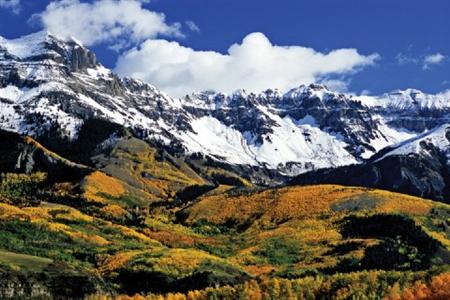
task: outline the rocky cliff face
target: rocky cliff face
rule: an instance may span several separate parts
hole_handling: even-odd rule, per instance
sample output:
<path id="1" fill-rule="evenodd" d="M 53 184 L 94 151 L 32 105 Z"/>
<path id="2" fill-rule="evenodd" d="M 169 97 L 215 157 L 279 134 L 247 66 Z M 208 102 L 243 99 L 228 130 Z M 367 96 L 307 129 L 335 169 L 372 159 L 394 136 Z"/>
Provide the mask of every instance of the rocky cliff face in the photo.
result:
<path id="1" fill-rule="evenodd" d="M 85 274 L 71 270 L 67 270 L 65 265 L 61 266 L 61 263 L 54 263 L 42 272 L 31 272 L 9 271 L 1 270 L 0 273 L 2 280 L 0 280 L 0 298 L 5 299 L 82 299 L 92 294 L 104 292 L 106 289 L 103 282 L 91 274 Z M 70 285 L 66 284 L 70 281 Z"/>
<path id="2" fill-rule="evenodd" d="M 57 181 L 72 180 L 77 179 L 82 177 L 91 171 L 88 167 L 71 162 L 50 151 L 31 138 L 24 138 L 14 133 L 4 131 L 0 130 L 0 168 L 1 172 L 25 173 L 30 174 L 36 172 L 47 172 L 49 176 Z"/>

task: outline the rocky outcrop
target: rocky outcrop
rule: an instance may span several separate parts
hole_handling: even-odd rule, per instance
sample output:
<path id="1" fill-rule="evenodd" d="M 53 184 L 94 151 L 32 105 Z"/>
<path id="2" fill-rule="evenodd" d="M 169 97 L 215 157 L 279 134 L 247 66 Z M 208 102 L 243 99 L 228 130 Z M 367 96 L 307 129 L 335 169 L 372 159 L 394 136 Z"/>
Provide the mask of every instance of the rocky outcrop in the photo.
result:
<path id="1" fill-rule="evenodd" d="M 0 130 L 0 155 L 0 173 L 25 173 L 30 174 L 36 172 L 44 172 L 49 174 L 49 178 L 56 181 L 61 181 L 78 179 L 91 172 L 90 168 L 82 165 L 71 162 L 50 151 L 29 137 L 24 138 L 14 133 L 4 131 Z"/>
<path id="2" fill-rule="evenodd" d="M 95 68 L 97 64 L 97 60 L 95 54 L 85 48 L 78 45 L 74 45 L 70 56 L 70 69 L 72 72 L 76 72 L 83 71 L 88 68 Z"/>
<path id="3" fill-rule="evenodd" d="M 0 299 L 83 299 L 89 295 L 105 291 L 104 283 L 100 279 L 93 275 L 65 269 L 67 267 L 63 264 L 56 263 L 51 265 L 41 272 L 23 272 L 0 268 Z"/>
<path id="4" fill-rule="evenodd" d="M 14 274 L 0 271 L 1 280 L 0 281 L 0 298 L 5 299 L 32 299 L 37 298 L 48 299 L 52 299 L 52 294 L 48 287 L 44 282 L 33 280 L 27 276 L 20 274 Z"/>

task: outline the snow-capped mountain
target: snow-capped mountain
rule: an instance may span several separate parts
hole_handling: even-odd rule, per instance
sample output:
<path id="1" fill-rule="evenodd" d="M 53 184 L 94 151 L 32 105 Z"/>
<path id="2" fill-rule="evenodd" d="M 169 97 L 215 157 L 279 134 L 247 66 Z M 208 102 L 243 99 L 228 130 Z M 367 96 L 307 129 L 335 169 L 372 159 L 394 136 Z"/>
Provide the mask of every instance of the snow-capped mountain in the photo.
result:
<path id="1" fill-rule="evenodd" d="M 450 122 L 450 93 L 449 91 L 432 95 L 424 93 L 415 89 L 409 89 L 402 91 L 399 90 L 376 97 L 366 96 L 356 97 L 356 99 L 365 105 L 373 109 L 373 111 L 382 114 L 387 123 L 393 127 L 400 128 L 415 132 L 423 132 L 443 124 Z"/>
<path id="2" fill-rule="evenodd" d="M 229 96 L 219 93 L 201 93 L 188 96 L 182 100 L 184 109 L 196 118 L 191 123 L 193 131 L 184 132 L 181 137 L 189 149 L 222 157 L 234 163 L 261 164 L 291 174 L 322 168 L 358 163 L 361 159 L 369 157 L 382 148 L 410 137 L 410 134 L 390 127 L 378 115 L 372 114 L 368 108 L 344 95 L 332 92 L 322 85 L 299 86 L 283 94 L 276 90 L 268 90 L 258 95 L 241 90 Z"/>
<path id="3" fill-rule="evenodd" d="M 270 89 L 258 94 L 251 93 L 241 90 L 229 95 L 212 92 L 195 93 L 180 99 L 175 99 L 146 83 L 130 78 L 121 78 L 98 63 L 95 54 L 74 39 L 63 41 L 46 32 L 41 32 L 14 40 L 0 39 L 0 128 L 36 137 L 51 136 L 65 136 L 69 142 L 77 139 L 78 133 L 85 120 L 95 118 L 102 119 L 128 127 L 139 137 L 181 152 L 187 155 L 199 153 L 216 161 L 234 165 L 243 165 L 271 169 L 285 175 L 293 175 L 322 168 L 335 167 L 360 163 L 386 147 L 400 143 L 437 126 L 448 122 L 450 105 L 443 94 L 434 97 L 410 90 L 377 97 L 358 97 L 332 92 L 322 85 L 301 86 L 285 93 Z"/>
<path id="4" fill-rule="evenodd" d="M 110 121 L 132 127 L 147 129 L 151 128 L 158 129 L 155 123 L 158 118 L 164 116 L 156 115 L 162 111 L 155 108 L 164 108 L 165 113 L 169 113 L 177 107 L 177 102 L 163 93 L 151 86 L 132 79 L 120 79 L 109 70 L 97 63 L 95 55 L 75 40 L 64 42 L 45 32 L 35 34 L 18 39 L 9 41 L 4 39 L 0 40 L 0 89 L 2 128 L 36 136 L 43 134 L 49 130 L 58 130 L 60 134 L 75 138 L 77 134 L 77 130 L 85 119 L 97 117 L 106 119 Z"/>
<path id="5" fill-rule="evenodd" d="M 450 110 L 450 92 L 446 92 L 433 95 L 427 94 L 415 89 L 408 89 L 404 90 L 397 90 L 377 97 L 369 96 L 361 96 L 357 98 L 365 105 L 373 107 L 381 107 L 399 110 Z"/>

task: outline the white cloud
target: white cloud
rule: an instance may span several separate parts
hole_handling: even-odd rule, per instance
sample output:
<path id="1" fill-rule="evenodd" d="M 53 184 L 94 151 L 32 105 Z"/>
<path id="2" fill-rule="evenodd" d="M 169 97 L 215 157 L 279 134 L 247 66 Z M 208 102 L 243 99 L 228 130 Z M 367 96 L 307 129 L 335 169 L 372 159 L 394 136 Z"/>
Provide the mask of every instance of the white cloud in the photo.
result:
<path id="1" fill-rule="evenodd" d="M 349 91 L 348 86 L 349 88 L 350 80 L 348 79 L 343 78 L 339 79 L 326 79 L 326 78 L 320 80 L 320 83 L 325 85 L 331 90 L 337 92 L 344 93 L 348 93 Z"/>
<path id="2" fill-rule="evenodd" d="M 185 23 L 188 28 L 193 32 L 200 32 L 200 28 L 199 27 L 195 22 L 191 21 L 186 21 Z"/>
<path id="3" fill-rule="evenodd" d="M 45 28 L 54 34 L 63 38 L 67 38 L 73 36 L 85 44 L 88 45 L 105 42 L 111 43 L 115 47 L 124 46 L 137 43 L 147 39 L 151 39 L 161 35 L 170 36 L 181 36 L 180 29 L 180 24 L 166 24 L 165 15 L 151 11 L 142 7 L 142 3 L 147 2 L 140 0 L 98 0 L 91 3 L 80 2 L 79 0 L 60 0 L 52 2 L 46 7 L 45 11 L 36 16 Z"/>
<path id="4" fill-rule="evenodd" d="M 277 46 L 272 44 L 263 33 L 253 33 L 245 37 L 241 44 L 235 44 L 231 46 L 226 54 L 210 51 L 198 51 L 182 46 L 178 43 L 161 40 L 147 40 L 138 47 L 123 53 L 119 58 L 116 65 L 116 70 L 119 74 L 139 78 L 147 81 L 175 96 L 179 96 L 196 91 L 210 89 L 227 92 L 231 92 L 239 88 L 257 92 L 267 88 L 274 88 L 287 89 L 302 84 L 330 80 L 330 76 L 343 76 L 354 73 L 364 66 L 373 65 L 378 58 L 378 53 L 366 56 L 359 54 L 356 49 L 340 49 L 325 53 L 318 52 L 310 48 L 299 46 Z"/>
<path id="5" fill-rule="evenodd" d="M 20 0 L 0 0 L 0 8 L 5 8 L 12 9 L 14 13 L 19 13 L 20 11 Z"/>
<path id="6" fill-rule="evenodd" d="M 425 70 L 429 70 L 433 65 L 437 65 L 440 64 L 446 60 L 446 56 L 445 56 L 440 53 L 424 56 L 418 56 L 416 57 L 410 54 L 398 53 L 396 56 L 397 63 L 400 65 L 412 64 L 417 65 L 421 65 L 424 71 Z"/>
<path id="7" fill-rule="evenodd" d="M 397 59 L 398 64 L 402 65 L 409 64 L 420 64 L 420 60 L 419 59 L 407 54 L 402 53 L 398 53 L 396 56 L 396 61 Z"/>
<path id="8" fill-rule="evenodd" d="M 446 56 L 445 56 L 440 53 L 436 53 L 436 54 L 426 56 L 424 59 L 423 65 L 423 69 L 427 70 L 428 69 L 433 65 L 437 65 L 443 62 L 446 58 Z"/>

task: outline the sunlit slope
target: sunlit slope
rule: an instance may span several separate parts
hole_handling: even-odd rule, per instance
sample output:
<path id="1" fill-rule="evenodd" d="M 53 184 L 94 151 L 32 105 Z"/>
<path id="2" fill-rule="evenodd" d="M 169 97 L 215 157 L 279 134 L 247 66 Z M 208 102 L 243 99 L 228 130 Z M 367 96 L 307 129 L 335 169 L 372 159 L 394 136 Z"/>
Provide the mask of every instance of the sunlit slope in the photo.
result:
<path id="1" fill-rule="evenodd" d="M 204 187 L 209 186 L 211 189 L 224 182 L 229 185 L 252 186 L 249 182 L 232 172 L 217 167 L 213 167 L 196 164 L 192 166 L 180 158 L 174 156 L 162 150 L 159 150 L 150 144 L 136 138 L 127 136 L 116 140 L 110 150 L 92 158 L 93 162 L 99 170 L 121 181 L 134 190 L 140 190 L 151 196 L 154 200 L 169 199 L 176 198 L 177 194 L 182 193 L 187 187 Z"/>
<path id="2" fill-rule="evenodd" d="M 211 184 L 200 176 L 184 162 L 173 157 L 166 153 L 163 154 L 144 141 L 130 137 L 126 137 L 118 140 L 109 152 L 105 155 L 99 155 L 93 158 L 94 162 L 102 171 L 123 181 L 129 185 L 148 192 L 162 198 L 166 198 L 174 194 L 178 191 L 188 186 Z"/>
<path id="3" fill-rule="evenodd" d="M 255 275 L 267 274 L 275 271 L 281 276 L 297 276 L 305 273 L 347 271 L 372 268 L 385 269 L 419 268 L 439 262 L 449 263 L 450 238 L 447 224 L 450 216 L 450 206 L 415 197 L 380 190 L 332 185 L 318 185 L 302 187 L 289 187 L 245 194 L 226 193 L 222 195 L 205 196 L 196 203 L 180 212 L 179 217 L 187 225 L 201 228 L 206 231 L 216 228 L 224 230 L 231 228 L 240 233 L 240 237 L 230 242 L 234 244 L 234 251 L 231 255 L 230 260 L 241 263 L 247 271 Z M 390 261 L 385 257 L 398 255 L 387 251 L 389 247 L 397 249 L 407 249 L 420 252 L 416 259 L 409 261 L 400 255 L 395 258 L 402 262 Z M 432 250 L 426 245 L 434 245 Z"/>
<path id="4" fill-rule="evenodd" d="M 397 193 L 379 190 L 355 187 L 347 187 L 336 185 L 316 185 L 301 187 L 288 187 L 277 189 L 270 189 L 259 192 L 238 194 L 228 193 L 201 198 L 198 202 L 184 211 L 188 216 L 186 220 L 186 224 L 192 224 L 200 220 L 206 220 L 213 223 L 222 224 L 230 221 L 240 224 L 252 219 L 256 222 L 262 222 L 267 221 L 279 223 L 294 219 L 313 217 L 322 214 L 336 215 L 353 212 L 388 213 L 404 213 L 416 217 L 428 215 L 433 207 L 448 207 L 429 200 Z"/>

